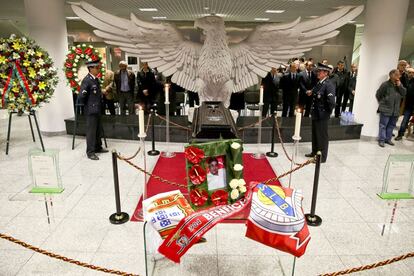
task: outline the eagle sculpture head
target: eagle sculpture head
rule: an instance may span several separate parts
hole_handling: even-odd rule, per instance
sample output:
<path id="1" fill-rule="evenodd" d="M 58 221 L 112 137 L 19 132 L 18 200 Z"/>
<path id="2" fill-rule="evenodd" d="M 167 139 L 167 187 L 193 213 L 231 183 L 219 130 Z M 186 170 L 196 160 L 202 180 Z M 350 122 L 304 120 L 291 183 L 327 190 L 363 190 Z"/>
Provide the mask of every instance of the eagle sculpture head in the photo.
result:
<path id="1" fill-rule="evenodd" d="M 220 30 L 224 31 L 225 30 L 225 26 L 223 18 L 220 17 L 215 15 L 210 15 L 212 16 L 206 16 L 195 20 L 194 25 L 195 28 L 199 28 L 207 32 L 215 30 L 215 31 Z"/>

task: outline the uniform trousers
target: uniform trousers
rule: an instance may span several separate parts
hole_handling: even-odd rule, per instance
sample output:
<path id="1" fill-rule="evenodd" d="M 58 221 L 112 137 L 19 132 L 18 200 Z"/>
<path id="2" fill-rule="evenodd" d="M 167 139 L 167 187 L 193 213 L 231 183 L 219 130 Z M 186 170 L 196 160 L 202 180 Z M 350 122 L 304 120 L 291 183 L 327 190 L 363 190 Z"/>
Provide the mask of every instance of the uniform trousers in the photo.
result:
<path id="1" fill-rule="evenodd" d="M 328 133 L 328 123 L 329 119 L 325 119 L 321 120 L 317 119 L 313 119 L 312 122 L 312 154 L 316 154 L 319 150 L 322 153 L 321 162 L 326 162 L 327 157 L 328 153 L 329 138 Z"/>
<path id="2" fill-rule="evenodd" d="M 102 143 L 101 139 L 102 135 L 101 114 L 93 114 L 91 115 L 87 115 L 86 118 L 86 126 L 87 128 L 86 133 L 86 137 L 87 147 L 86 152 L 87 154 L 91 154 L 102 149 Z"/>

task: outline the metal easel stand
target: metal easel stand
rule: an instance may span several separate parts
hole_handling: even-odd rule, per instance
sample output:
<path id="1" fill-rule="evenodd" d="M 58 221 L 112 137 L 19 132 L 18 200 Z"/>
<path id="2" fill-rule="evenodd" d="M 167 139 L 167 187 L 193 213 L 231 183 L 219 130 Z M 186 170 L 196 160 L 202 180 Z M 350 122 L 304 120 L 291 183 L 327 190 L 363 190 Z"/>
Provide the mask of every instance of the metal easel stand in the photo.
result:
<path id="1" fill-rule="evenodd" d="M 36 142 L 32 124 L 31 117 L 29 116 L 33 116 L 38 134 L 42 149 L 43 152 L 45 152 L 43 141 L 38 123 L 35 110 L 30 110 L 28 116 L 29 123 L 33 142 Z M 9 151 L 10 137 L 11 132 L 12 116 L 13 114 L 17 114 L 18 113 L 14 111 L 10 111 L 9 114 L 8 129 L 7 133 L 6 150 L 6 154 L 7 156 Z"/>

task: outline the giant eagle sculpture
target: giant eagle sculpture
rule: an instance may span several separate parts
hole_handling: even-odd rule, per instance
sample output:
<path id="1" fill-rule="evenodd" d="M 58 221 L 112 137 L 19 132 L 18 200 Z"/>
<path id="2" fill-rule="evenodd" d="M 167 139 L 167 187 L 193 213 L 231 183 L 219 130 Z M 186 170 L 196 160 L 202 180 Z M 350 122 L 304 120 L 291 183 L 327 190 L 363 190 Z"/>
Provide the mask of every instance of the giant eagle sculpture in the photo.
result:
<path id="1" fill-rule="evenodd" d="M 286 62 L 289 58 L 301 56 L 315 46 L 324 44 L 326 40 L 340 34 L 336 29 L 346 24 L 351 20 L 357 17 L 363 10 L 363 6 L 345 6 L 333 12 L 315 19 L 302 22 L 300 18 L 292 22 L 283 24 L 277 23 L 258 25 L 246 39 L 237 45 L 228 45 L 224 21 L 220 16 L 208 16 L 200 18 L 195 21 L 194 26 L 203 30 L 205 35 L 204 45 L 186 40 L 172 23 L 153 23 L 140 20 L 132 12 L 129 19 L 121 18 L 107 13 L 85 2 L 72 5 L 73 11 L 83 20 L 97 29 L 94 33 L 108 44 L 120 47 L 123 51 L 135 54 L 148 63 L 151 67 L 155 67 L 166 76 L 172 76 L 173 82 L 190 91 L 198 92 L 201 101 L 223 101 L 225 105 L 229 105 L 231 93 L 241 91 L 258 83 L 258 76 L 265 77 L 271 67 L 278 67 Z"/>

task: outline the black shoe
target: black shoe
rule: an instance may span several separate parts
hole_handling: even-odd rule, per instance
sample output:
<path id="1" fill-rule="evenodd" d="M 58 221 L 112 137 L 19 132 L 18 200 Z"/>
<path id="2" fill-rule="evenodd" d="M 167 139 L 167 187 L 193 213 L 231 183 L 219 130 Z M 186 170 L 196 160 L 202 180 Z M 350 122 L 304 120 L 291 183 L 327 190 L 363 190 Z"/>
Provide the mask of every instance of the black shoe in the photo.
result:
<path id="1" fill-rule="evenodd" d="M 313 153 L 308 153 L 310 154 L 305 154 L 305 157 L 310 157 L 308 158 L 313 157 L 316 155 Z"/>
<path id="2" fill-rule="evenodd" d="M 97 153 L 105 153 L 110 152 L 106 149 L 102 148 L 101 149 L 94 151 Z"/>
<path id="3" fill-rule="evenodd" d="M 379 141 L 378 143 L 380 147 L 385 147 L 385 145 L 383 141 Z"/>
<path id="4" fill-rule="evenodd" d="M 97 157 L 95 153 L 90 153 L 92 154 L 88 154 L 87 157 L 92 160 L 99 160 L 99 159 L 98 155 Z"/>
<path id="5" fill-rule="evenodd" d="M 394 140 L 397 141 L 402 140 L 402 137 L 404 136 L 398 135 L 397 138 L 396 136 Z"/>
<path id="6" fill-rule="evenodd" d="M 385 141 L 386 144 L 393 146 L 396 145 L 391 141 Z"/>

